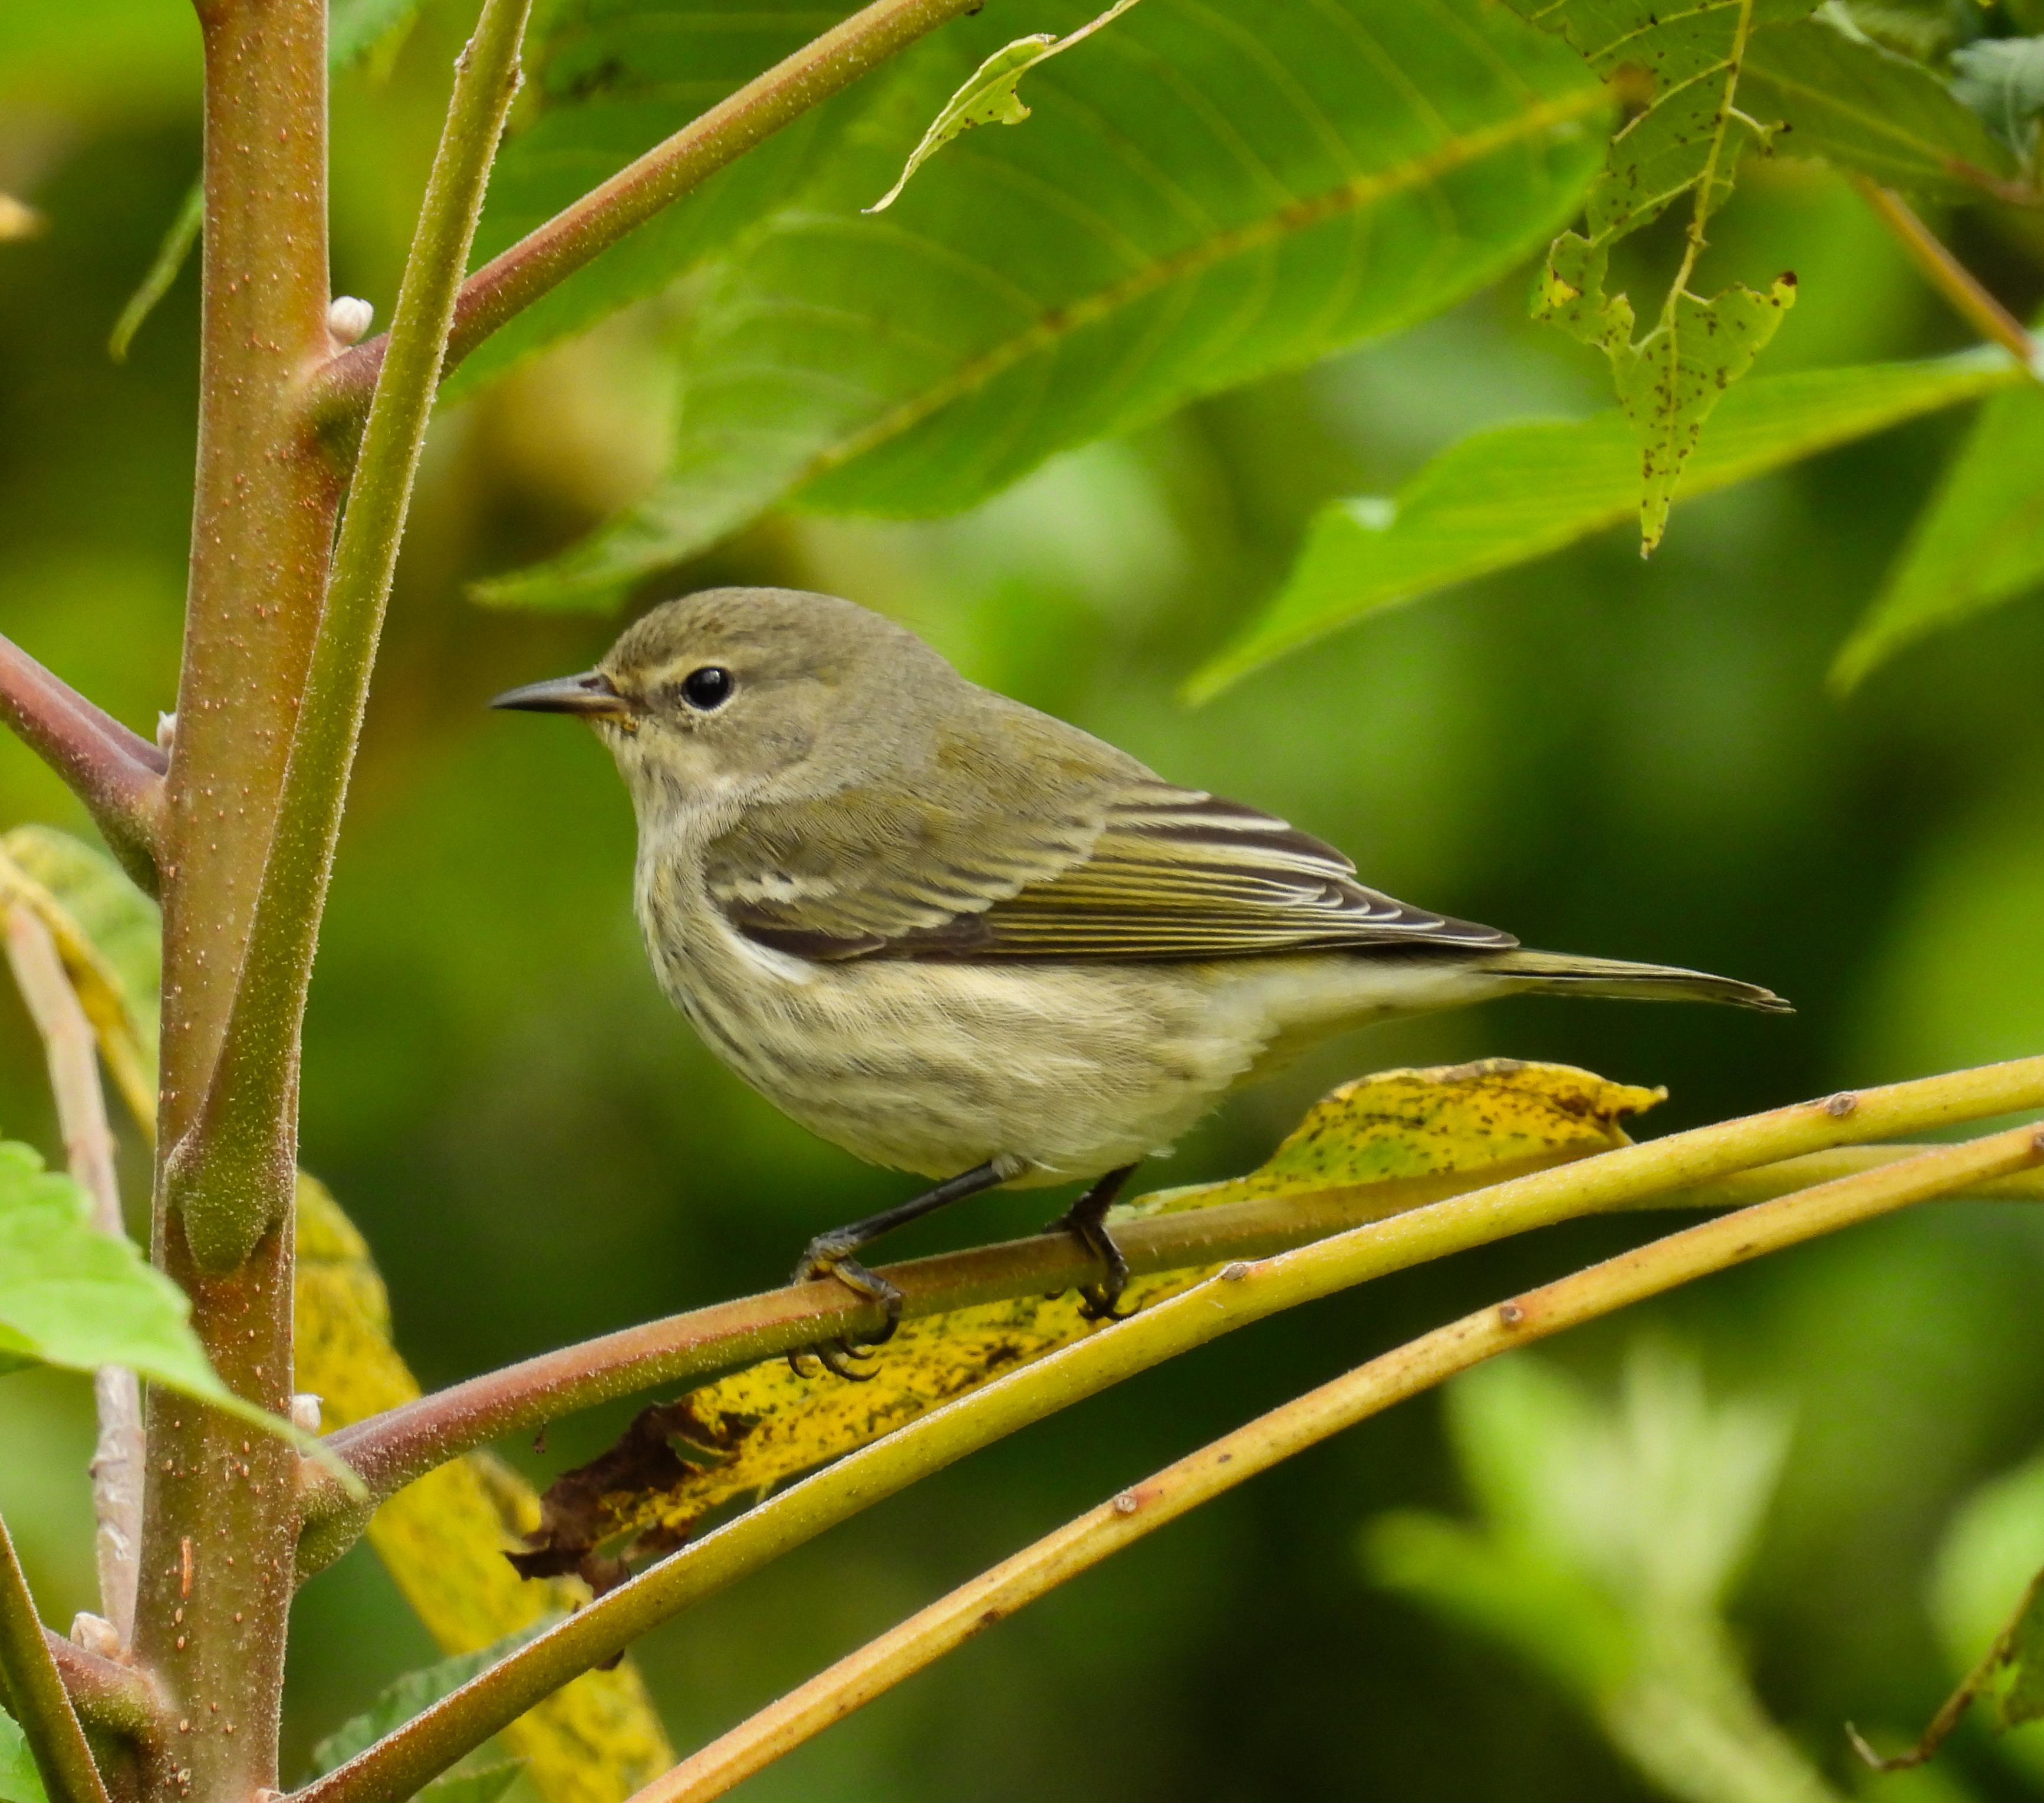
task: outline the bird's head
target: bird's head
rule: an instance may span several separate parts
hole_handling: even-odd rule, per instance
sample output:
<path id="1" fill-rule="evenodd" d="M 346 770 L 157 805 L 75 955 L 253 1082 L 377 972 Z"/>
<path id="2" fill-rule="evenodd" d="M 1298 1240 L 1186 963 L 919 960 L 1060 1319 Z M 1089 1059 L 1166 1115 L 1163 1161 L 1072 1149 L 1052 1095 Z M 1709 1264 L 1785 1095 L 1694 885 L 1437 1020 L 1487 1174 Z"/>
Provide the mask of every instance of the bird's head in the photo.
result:
<path id="1" fill-rule="evenodd" d="M 578 715 L 608 743 L 641 811 L 657 800 L 685 806 L 760 795 L 804 765 L 797 782 L 816 795 L 918 762 L 953 691 L 966 686 L 949 665 L 905 628 L 841 598 L 789 589 L 724 587 L 663 603 L 632 625 L 592 671 L 517 688 L 493 700 L 493 708 Z"/>

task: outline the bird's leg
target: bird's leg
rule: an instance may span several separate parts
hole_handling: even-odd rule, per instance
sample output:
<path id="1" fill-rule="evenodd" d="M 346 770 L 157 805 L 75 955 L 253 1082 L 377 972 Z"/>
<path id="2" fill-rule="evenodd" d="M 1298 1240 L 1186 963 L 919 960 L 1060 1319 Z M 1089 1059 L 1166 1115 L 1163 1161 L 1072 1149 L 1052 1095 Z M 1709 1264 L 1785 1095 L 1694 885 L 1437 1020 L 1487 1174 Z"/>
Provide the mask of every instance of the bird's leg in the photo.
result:
<path id="1" fill-rule="evenodd" d="M 897 1206 L 819 1235 L 809 1244 L 790 1279 L 798 1283 L 823 1277 L 835 1277 L 861 1296 L 880 1303 L 887 1318 L 882 1331 L 872 1341 L 855 1341 L 848 1335 L 790 1353 L 790 1366 L 802 1375 L 801 1359 L 812 1353 L 837 1375 L 855 1379 L 872 1375 L 851 1369 L 846 1361 L 882 1344 L 892 1337 L 898 1324 L 902 1298 L 897 1288 L 851 1256 L 882 1237 L 951 1203 L 995 1187 L 1016 1174 L 1013 1168 L 999 1160 L 991 1160 L 941 1183 Z"/>
<path id="2" fill-rule="evenodd" d="M 1124 1318 L 1116 1307 L 1131 1276 L 1126 1258 L 1105 1226 L 1105 1214 L 1136 1166 L 1132 1164 L 1106 1173 L 1095 1182 L 1051 1227 L 1070 1233 L 1089 1253 L 1099 1260 L 1105 1268 L 1105 1281 L 1079 1285 L 1082 1314 L 1089 1320 L 1115 1320 Z"/>

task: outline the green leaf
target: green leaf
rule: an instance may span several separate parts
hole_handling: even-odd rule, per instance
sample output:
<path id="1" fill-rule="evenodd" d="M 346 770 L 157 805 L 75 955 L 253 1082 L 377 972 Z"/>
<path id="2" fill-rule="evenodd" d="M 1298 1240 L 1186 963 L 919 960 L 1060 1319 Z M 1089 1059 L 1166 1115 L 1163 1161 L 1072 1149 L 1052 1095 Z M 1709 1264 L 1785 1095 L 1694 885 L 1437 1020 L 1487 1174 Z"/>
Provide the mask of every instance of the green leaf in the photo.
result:
<path id="1" fill-rule="evenodd" d="M 328 56 L 329 71 L 341 71 L 364 59 L 393 33 L 409 26 L 417 15 L 422 0 L 329 0 Z"/>
<path id="2" fill-rule="evenodd" d="M 757 0 L 741 9 L 708 0 L 562 0 L 528 55 L 537 101 L 536 117 L 505 144 L 494 170 L 473 254 L 480 266 L 853 10 L 814 0 Z M 453 372 L 442 392 L 451 401 L 470 392 L 546 347 L 667 287 L 787 199 L 837 144 L 847 123 L 873 101 L 873 87 L 863 83 L 804 115 L 605 251 L 492 336 Z"/>
<path id="3" fill-rule="evenodd" d="M 1743 105 L 1762 117 L 1784 121 L 1787 129 L 1774 148 L 1793 155 L 1819 155 L 1866 174 L 1885 185 L 1934 198 L 1962 201 L 1981 198 L 1984 181 L 2013 181 L 2019 173 L 2007 150 L 1954 92 L 1928 69 L 1835 22 L 1839 17 L 1828 10 L 1818 17 L 1762 33 L 1751 45 L 1741 85 Z"/>
<path id="4" fill-rule="evenodd" d="M 2028 164 L 2036 155 L 2038 117 L 2044 113 L 2044 37 L 1984 40 L 1955 50 L 1952 55 L 1954 93 L 2015 156 Z"/>
<path id="5" fill-rule="evenodd" d="M 1647 82 L 1646 105 L 1616 135 L 1585 209 L 1588 237 L 1570 232 L 1555 241 L 1535 297 L 1534 313 L 1604 351 L 1612 364 L 1617 394 L 1643 448 L 1639 502 L 1642 554 L 1659 543 L 1675 485 L 1708 416 L 1727 389 L 1750 368 L 1793 300 L 1793 275 L 1782 276 L 1762 293 L 1735 284 L 1709 297 L 1692 293 L 1688 286 L 1709 220 L 1730 195 L 1739 152 L 1749 139 L 1764 148 L 1773 132 L 1736 104 L 1748 42 L 1757 26 L 1802 18 L 1816 0 L 1702 0 L 1680 10 L 1662 9 L 1658 0 L 1509 0 L 1516 11 L 1572 44 L 1599 73 L 1616 82 Z M 1607 295 L 1604 280 L 1609 246 L 1653 221 L 1685 194 L 1693 197 L 1686 251 L 1653 329 L 1635 343 L 1635 310 L 1625 294 Z"/>
<path id="6" fill-rule="evenodd" d="M 1486 0 L 1329 0 L 1243 14 L 1185 0 L 1151 0 L 1105 33 L 1091 55 L 1062 58 L 1032 78 L 1038 121 L 1028 132 L 978 132 L 926 169 L 898 206 L 877 220 L 856 212 L 899 168 L 905 146 L 1003 35 L 986 19 L 965 20 L 910 60 L 888 102 L 860 122 L 826 174 L 709 274 L 682 347 L 682 432 L 671 474 L 648 501 L 555 565 L 486 585 L 486 600 L 543 606 L 608 604 L 628 582 L 725 537 L 793 492 L 821 510 L 921 516 L 970 506 L 1063 449 L 1149 421 L 1182 403 L 1425 318 L 1510 268 L 1567 217 L 1596 166 L 1608 98 L 1574 58 Z"/>
<path id="7" fill-rule="evenodd" d="M 178 213 L 162 240 L 155 259 L 136 290 L 123 308 L 109 336 L 108 351 L 113 362 L 124 363 L 136 332 L 175 281 L 198 240 L 203 221 L 204 198 L 202 185 L 196 180 L 187 191 Z"/>
<path id="8" fill-rule="evenodd" d="M 324 1777 L 557 1624 L 562 1617 L 551 1613 L 482 1648 L 405 1674 L 381 1691 L 369 1708 L 313 1745 L 309 1778 Z M 522 1763 L 487 1756 L 472 1767 L 466 1762 L 421 1793 L 448 1803 L 488 1803 L 514 1779 Z M 457 1773 L 465 1778 L 489 1777 L 496 1779 L 496 1788 L 481 1796 L 453 1796 L 439 1788 L 455 1781 Z"/>
<path id="9" fill-rule="evenodd" d="M 8 1369 L 33 1363 L 90 1372 L 106 1364 L 128 1367 L 152 1383 L 163 1385 L 315 1450 L 316 1444 L 280 1419 L 232 1394 L 215 1375 L 188 1323 L 189 1302 L 175 1283 L 147 1264 L 132 1242 L 99 1232 L 91 1223 L 90 1198 L 70 1176 L 44 1170 L 40 1156 L 28 1145 L 0 1141 L 0 1360 Z"/>
<path id="10" fill-rule="evenodd" d="M 4 1709 L 0 1709 L 0 1803 L 47 1803 L 46 1793 L 25 1737 L 19 1725 Z"/>
<path id="11" fill-rule="evenodd" d="M 1615 410 L 1579 421 L 1538 421 L 1483 431 L 1440 453 L 1392 501 L 1370 498 L 1335 501 L 1317 516 L 1285 586 L 1259 618 L 1190 678 L 1188 698 L 1204 700 L 1278 656 L 1369 616 L 1460 581 L 1531 560 L 1623 521 L 1636 509 L 1639 449 L 1625 416 Z M 1759 378 L 1730 393 L 1676 491 L 1678 501 L 1736 483 L 1911 418 L 2025 382 L 2022 369 L 1999 349 L 1977 349 L 1942 359 Z"/>
<path id="12" fill-rule="evenodd" d="M 879 201 L 863 211 L 874 215 L 889 208 L 919 167 L 933 154 L 973 127 L 990 124 L 1016 125 L 1031 117 L 1031 109 L 1020 98 L 1019 85 L 1022 75 L 1043 61 L 1072 47 L 1136 3 L 1136 0 L 1117 0 L 1112 8 L 1064 39 L 1044 33 L 1011 42 L 987 58 L 949 99 L 916 147 L 893 187 Z"/>
<path id="13" fill-rule="evenodd" d="M 1885 588 L 1840 651 L 1830 674 L 1834 690 L 1846 693 L 1897 650 L 2032 589 L 2044 578 L 2044 393 L 2035 382 L 2027 382 L 1988 403 L 1919 520 Z"/>

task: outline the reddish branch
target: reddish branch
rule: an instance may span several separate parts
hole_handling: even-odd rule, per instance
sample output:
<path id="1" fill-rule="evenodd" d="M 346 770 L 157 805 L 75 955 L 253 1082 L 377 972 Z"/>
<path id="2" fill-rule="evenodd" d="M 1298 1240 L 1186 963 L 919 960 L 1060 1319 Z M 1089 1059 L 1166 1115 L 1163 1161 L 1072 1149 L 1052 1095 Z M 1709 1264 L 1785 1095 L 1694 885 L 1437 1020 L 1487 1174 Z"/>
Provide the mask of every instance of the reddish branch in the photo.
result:
<path id="1" fill-rule="evenodd" d="M 505 323 L 617 242 L 737 158 L 950 18 L 977 10 L 984 0 L 873 0 L 873 3 L 811 42 L 697 118 L 471 274 L 459 290 L 443 371 L 449 370 Z M 358 414 L 367 407 L 388 341 L 382 336 L 347 351 L 321 370 L 314 390 L 314 409 L 324 416 Z"/>
<path id="2" fill-rule="evenodd" d="M 161 750 L 81 695 L 4 636 L 0 636 L 0 717 L 48 764 L 86 806 L 110 845 L 133 877 L 153 893 L 157 888 L 156 852 L 161 836 L 167 758 Z"/>

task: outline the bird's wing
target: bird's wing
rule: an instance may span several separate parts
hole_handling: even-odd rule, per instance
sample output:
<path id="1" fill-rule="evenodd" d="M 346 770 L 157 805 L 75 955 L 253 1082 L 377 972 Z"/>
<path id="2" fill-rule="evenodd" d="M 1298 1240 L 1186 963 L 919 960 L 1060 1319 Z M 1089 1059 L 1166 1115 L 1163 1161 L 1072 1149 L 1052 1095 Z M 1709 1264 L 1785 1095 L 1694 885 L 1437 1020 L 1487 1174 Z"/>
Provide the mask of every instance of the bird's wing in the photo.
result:
<path id="1" fill-rule="evenodd" d="M 1399 944 L 1504 950 L 1517 942 L 1506 934 L 1409 907 L 1362 885 L 1342 854 L 1267 813 L 1151 778 L 1121 779 L 1102 792 L 1076 796 L 1065 811 L 1020 818 L 976 807 L 951 812 L 921 802 L 876 809 L 866 796 L 812 804 L 741 824 L 711 847 L 710 891 L 736 926 L 759 943 L 813 959 L 1203 961 L 1229 957 Z M 847 843 L 855 819 L 861 842 Z"/>

